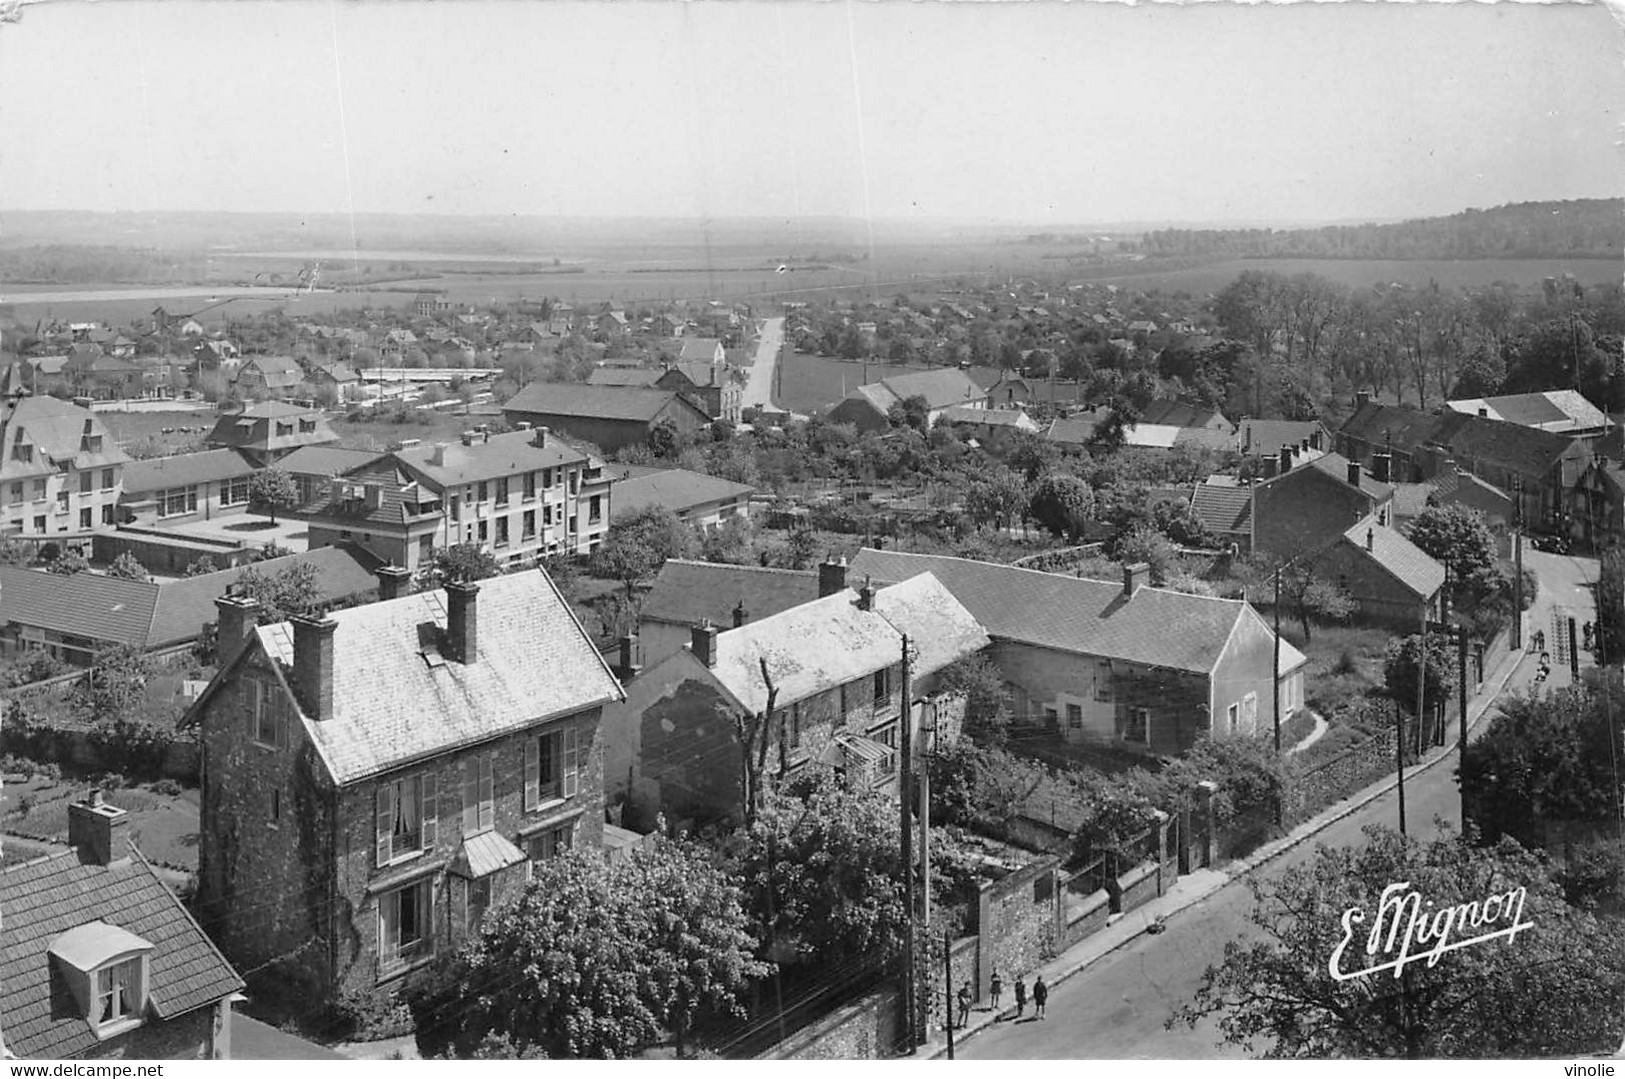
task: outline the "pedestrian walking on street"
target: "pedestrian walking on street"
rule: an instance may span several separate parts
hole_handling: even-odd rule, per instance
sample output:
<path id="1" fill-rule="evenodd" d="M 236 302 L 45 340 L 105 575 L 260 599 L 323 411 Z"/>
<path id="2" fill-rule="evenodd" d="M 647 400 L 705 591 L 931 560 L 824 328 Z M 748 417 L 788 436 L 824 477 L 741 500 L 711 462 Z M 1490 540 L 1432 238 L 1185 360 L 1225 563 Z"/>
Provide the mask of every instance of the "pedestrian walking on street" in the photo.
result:
<path id="1" fill-rule="evenodd" d="M 1023 1015 L 1027 1000 L 1027 991 L 1025 983 L 1019 976 L 1014 984 L 1014 994 L 1016 1006 L 1016 1016 L 1019 1020 Z"/>
<path id="2" fill-rule="evenodd" d="M 991 1004 L 996 1020 L 998 1019 L 1002 992 L 1002 981 L 996 969 L 992 973 L 990 985 L 990 996 Z"/>
<path id="3" fill-rule="evenodd" d="M 1035 979 L 1032 990 L 1032 994 L 1036 1016 L 1041 1020 L 1045 1018 L 1045 1009 L 1048 991 L 1043 979 L 1040 975 Z"/>
<path id="4" fill-rule="evenodd" d="M 959 1012 L 958 1027 L 963 1028 L 967 1025 L 973 997 L 970 983 L 967 981 L 962 984 L 958 994 Z"/>

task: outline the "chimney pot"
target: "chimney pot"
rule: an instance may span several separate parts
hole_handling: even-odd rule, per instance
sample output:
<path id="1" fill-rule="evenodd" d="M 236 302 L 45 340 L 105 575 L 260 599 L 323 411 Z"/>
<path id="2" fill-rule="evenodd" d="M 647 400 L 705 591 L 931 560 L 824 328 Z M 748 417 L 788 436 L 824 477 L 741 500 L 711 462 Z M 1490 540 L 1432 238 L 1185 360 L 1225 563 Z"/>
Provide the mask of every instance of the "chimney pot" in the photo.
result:
<path id="1" fill-rule="evenodd" d="M 617 675 L 623 682 L 628 681 L 639 671 L 640 666 L 637 662 L 638 642 L 638 636 L 634 633 L 628 633 L 620 636 L 618 640 L 619 650 Z"/>
<path id="2" fill-rule="evenodd" d="M 1278 459 L 1273 455 L 1264 458 L 1262 462 L 1263 466 L 1263 479 L 1273 479 L 1278 473 Z"/>
<path id="3" fill-rule="evenodd" d="M 307 712 L 315 720 L 322 721 L 332 718 L 334 661 L 333 644 L 337 623 L 330 618 L 296 615 L 291 620 L 294 633 L 294 680 Z"/>
<path id="4" fill-rule="evenodd" d="M 843 556 L 839 559 L 828 559 L 819 566 L 819 597 L 824 598 L 844 590 L 847 585 L 847 563 Z"/>
<path id="5" fill-rule="evenodd" d="M 432 465 L 444 467 L 447 462 L 447 452 L 449 448 L 449 443 L 443 442 L 439 442 L 435 444 L 431 460 Z"/>
<path id="6" fill-rule="evenodd" d="M 464 446 L 470 446 L 473 444 L 474 432 L 471 430 L 465 430 L 459 433 L 461 442 Z"/>
<path id="7" fill-rule="evenodd" d="M 382 602 L 399 598 L 407 593 L 412 571 L 403 566 L 384 565 L 375 572 L 379 582 L 379 597 Z"/>
<path id="8" fill-rule="evenodd" d="M 1355 402 L 1357 408 L 1363 407 L 1369 404 L 1371 400 L 1371 395 L 1369 391 L 1364 390 L 1356 391 Z"/>
<path id="9" fill-rule="evenodd" d="M 1374 550 L 1374 528 L 1368 527 L 1366 535 L 1366 549 L 1369 552 Z"/>
<path id="10" fill-rule="evenodd" d="M 548 437 L 550 433 L 550 428 L 546 426 L 539 426 L 534 429 L 533 444 L 536 448 L 546 448 Z"/>
<path id="11" fill-rule="evenodd" d="M 1311 433 L 1309 440 L 1310 447 L 1315 450 L 1320 450 L 1322 447 L 1322 439 L 1321 432 L 1317 429 Z"/>
<path id="12" fill-rule="evenodd" d="M 1292 450 L 1290 446 L 1284 445 L 1280 448 L 1279 455 L 1279 471 L 1283 474 L 1291 470 L 1293 466 L 1292 456 Z"/>
<path id="13" fill-rule="evenodd" d="M 1347 482 L 1351 485 L 1356 486 L 1360 486 L 1360 473 L 1361 469 L 1359 463 L 1354 461 L 1347 462 Z"/>
<path id="14" fill-rule="evenodd" d="M 450 582 L 445 587 L 447 605 L 448 623 L 445 636 L 445 651 L 447 658 L 466 665 L 476 662 L 478 656 L 477 597 L 479 586 L 472 582 Z"/>
<path id="15" fill-rule="evenodd" d="M 704 620 L 692 628 L 691 639 L 691 649 L 700 662 L 708 668 L 714 668 L 717 660 L 717 648 L 718 628 L 708 620 Z"/>
<path id="16" fill-rule="evenodd" d="M 109 866 L 125 863 L 129 857 L 128 814 L 124 809 L 103 802 L 101 789 L 92 789 L 83 802 L 71 803 L 68 808 L 69 844 L 77 849 L 82 864 Z"/>
<path id="17" fill-rule="evenodd" d="M 1124 576 L 1124 598 L 1132 598 L 1139 588 L 1143 587 L 1149 583 L 1150 565 L 1144 562 L 1125 565 L 1123 572 Z"/>
<path id="18" fill-rule="evenodd" d="M 859 590 L 858 608 L 863 611 L 873 611 L 875 590 L 870 579 L 866 579 L 864 584 Z"/>
<path id="19" fill-rule="evenodd" d="M 1488 409 L 1484 405 L 1477 408 L 1477 415 L 1481 418 L 1488 418 Z"/>
<path id="20" fill-rule="evenodd" d="M 737 628 L 744 625 L 748 619 L 748 612 L 743 603 L 742 597 L 732 612 L 733 622 L 733 626 Z"/>
<path id="21" fill-rule="evenodd" d="M 224 669 L 238 655 L 257 623 L 258 603 L 253 597 L 233 596 L 228 594 L 216 598 L 215 603 L 218 613 L 216 643 L 216 662 L 219 667 Z"/>

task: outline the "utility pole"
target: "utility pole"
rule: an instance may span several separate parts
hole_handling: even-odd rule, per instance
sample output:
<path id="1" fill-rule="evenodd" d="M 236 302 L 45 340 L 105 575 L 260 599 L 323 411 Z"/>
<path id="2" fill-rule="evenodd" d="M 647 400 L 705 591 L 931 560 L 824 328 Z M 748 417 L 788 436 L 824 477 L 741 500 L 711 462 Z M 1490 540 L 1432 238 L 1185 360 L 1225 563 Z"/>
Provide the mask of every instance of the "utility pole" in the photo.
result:
<path id="1" fill-rule="evenodd" d="M 920 819 L 920 834 L 919 857 L 922 923 L 929 930 L 931 915 L 929 843 L 930 825 L 930 813 L 929 754 L 933 753 L 936 728 L 936 704 L 929 701 L 923 705 L 924 713 L 929 715 L 930 723 L 922 723 L 920 746 L 920 765 L 915 772 L 919 794 L 918 811 Z"/>
<path id="2" fill-rule="evenodd" d="M 944 1011 L 946 1018 L 947 1040 L 947 1055 L 949 1060 L 955 1060 L 953 1004 L 954 1006 L 951 954 L 952 943 L 949 931 L 945 929 L 943 934 L 945 975 L 944 992 Z"/>
<path id="3" fill-rule="evenodd" d="M 1468 736 L 1468 690 L 1467 667 L 1468 653 L 1466 628 L 1458 621 L 1456 628 L 1458 647 L 1459 726 L 1458 765 L 1461 770 L 1460 791 L 1462 828 L 1465 833 L 1468 818 L 1465 773 L 1465 758 Z"/>
<path id="4" fill-rule="evenodd" d="M 914 896 L 914 866 L 912 846 L 913 828 L 911 799 L 913 774 L 912 749 L 913 745 L 912 732 L 913 718 L 911 700 L 909 639 L 906 634 L 902 636 L 901 655 L 901 680 L 899 750 L 900 755 L 899 798 L 901 825 L 901 858 L 908 937 L 904 957 L 906 965 L 903 979 L 905 1015 L 904 1029 L 910 1053 L 917 1043 L 915 1036 L 915 981 L 917 926 Z"/>
<path id="5" fill-rule="evenodd" d="M 1567 619 L 1568 637 L 1568 648 L 1572 682 L 1577 685 L 1579 680 L 1579 643 L 1576 633 L 1576 619 L 1572 616 Z"/>
<path id="6" fill-rule="evenodd" d="M 1396 752 L 1398 772 L 1398 782 L 1397 786 L 1398 796 L 1399 829 L 1402 836 L 1407 835 L 1406 820 L 1406 809 L 1404 785 L 1404 730 L 1401 709 L 1396 699 L 1393 706 L 1396 722 Z"/>
<path id="7" fill-rule="evenodd" d="M 1424 609 L 1421 626 L 1421 634 L 1419 644 L 1418 674 L 1417 717 L 1418 743 L 1417 749 L 1419 756 L 1421 751 L 1420 735 L 1426 704 L 1425 690 L 1428 661 L 1427 645 L 1428 641 L 1428 621 L 1426 608 Z"/>
<path id="8" fill-rule="evenodd" d="M 1521 650 L 1523 646 L 1522 636 L 1523 596 L 1522 506 L 1522 480 L 1520 475 L 1513 478 L 1514 502 L 1514 520 L 1512 537 L 1515 566 L 1514 584 L 1515 588 L 1515 608 L 1511 630 L 1510 640 L 1513 650 Z"/>
<path id="9" fill-rule="evenodd" d="M 1274 598 L 1273 607 L 1274 631 L 1272 677 L 1273 697 L 1274 747 L 1275 753 L 1279 758 L 1281 750 L 1280 656 L 1280 602 L 1281 568 L 1277 566 L 1274 576 Z"/>

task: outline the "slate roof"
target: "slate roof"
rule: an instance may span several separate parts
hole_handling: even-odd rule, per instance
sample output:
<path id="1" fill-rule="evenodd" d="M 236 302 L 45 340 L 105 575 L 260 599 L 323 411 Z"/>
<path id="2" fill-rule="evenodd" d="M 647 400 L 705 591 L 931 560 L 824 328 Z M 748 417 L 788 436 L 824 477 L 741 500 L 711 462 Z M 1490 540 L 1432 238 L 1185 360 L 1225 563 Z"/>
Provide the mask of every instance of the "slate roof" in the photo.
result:
<path id="1" fill-rule="evenodd" d="M 1261 482 L 1258 486 L 1268 486 L 1280 483 L 1287 478 L 1300 476 L 1306 469 L 1312 469 L 1344 485 L 1348 484 L 1347 470 L 1350 463 L 1348 459 L 1336 453 L 1328 452 L 1295 466 L 1291 470 Z M 1359 486 L 1362 493 L 1372 500 L 1373 504 L 1380 504 L 1390 499 L 1394 491 L 1392 485 L 1378 481 L 1362 468 L 1359 474 Z"/>
<path id="2" fill-rule="evenodd" d="M 618 477 L 612 488 L 613 513 L 618 517 L 655 504 L 679 515 L 748 497 L 756 491 L 754 487 L 683 469 L 614 465 L 609 467 L 611 474 Z"/>
<path id="3" fill-rule="evenodd" d="M 1511 496 L 1500 488 L 1467 471 L 1446 469 L 1429 482 L 1441 499 L 1469 489 L 1474 489 L 1504 503 L 1510 509 L 1512 505 Z"/>
<path id="4" fill-rule="evenodd" d="M 1396 530 L 1378 523 L 1375 516 L 1366 516 L 1343 534 L 1343 542 L 1352 545 L 1386 571 L 1420 599 L 1429 599 L 1444 585 L 1445 568 Z M 1368 532 L 1371 540 L 1370 550 L 1366 547 Z"/>
<path id="5" fill-rule="evenodd" d="M 141 855 L 135 851 L 127 864 L 111 866 L 84 864 L 75 850 L 7 868 L 0 876 L 0 1025 L 8 1049 L 20 1058 L 57 1059 L 78 1055 L 101 1045 L 61 975 L 53 977 L 49 946 L 58 934 L 100 919 L 154 945 L 149 961 L 149 994 L 158 1019 L 170 1019 L 216 1002 L 245 988 L 242 980 Z"/>
<path id="6" fill-rule="evenodd" d="M 1242 419 L 1237 431 L 1237 447 L 1242 454 L 1248 456 L 1266 456 L 1278 453 L 1283 444 L 1300 447 L 1304 439 L 1311 438 L 1317 431 L 1321 434 L 1323 450 L 1328 447 L 1330 441 L 1324 428 L 1318 421 L 1299 421 Z"/>
<path id="7" fill-rule="evenodd" d="M 423 654 L 425 636 L 436 641 L 447 624 L 444 589 L 333 612 L 333 716 L 316 721 L 301 713 L 305 731 L 336 784 L 347 784 L 420 760 L 530 727 L 540 722 L 625 698 L 622 689 L 545 572 L 535 570 L 481 580 L 477 597 L 477 660 L 470 665 L 447 660 L 432 667 Z M 255 628 L 258 647 L 289 670 L 293 660 L 293 626 L 286 622 Z M 220 673 L 194 708 L 200 707 L 236 672 L 235 664 Z"/>
<path id="8" fill-rule="evenodd" d="M 966 559 L 865 549 L 853 559 L 848 578 L 872 575 L 876 581 L 893 580 L 928 571 L 937 577 L 991 636 L 1054 649 L 1206 675 L 1212 671 L 1238 621 L 1251 609 L 1243 601 L 1199 596 L 1146 586 L 1125 601 L 1121 583 L 1103 582 Z"/>
<path id="9" fill-rule="evenodd" d="M 1575 443 L 1563 435 L 1518 424 L 1454 412 L 1442 419 L 1436 438 L 1455 455 L 1471 458 L 1475 463 L 1488 462 L 1528 476 L 1543 476 Z"/>
<path id="10" fill-rule="evenodd" d="M 1149 403 L 1139 421 L 1144 424 L 1165 425 L 1184 428 L 1200 428 L 1216 419 L 1222 420 L 1227 431 L 1234 429 L 1233 425 L 1216 409 L 1201 407 L 1174 400 L 1156 400 Z"/>
<path id="11" fill-rule="evenodd" d="M 874 610 L 908 638 L 914 654 L 912 677 L 921 677 L 935 673 L 961 658 L 975 653 L 990 645 L 990 639 L 981 625 L 961 603 L 928 571 L 893 586 L 876 588 Z"/>
<path id="12" fill-rule="evenodd" d="M 818 577 L 816 571 L 733 565 L 671 558 L 665 562 L 640 607 L 642 620 L 690 626 L 706 619 L 718 626 L 732 626 L 732 611 L 739 602 L 744 604 L 748 620 L 758 620 L 818 598 Z"/>
<path id="13" fill-rule="evenodd" d="M 719 339 L 706 337 L 688 337 L 683 339 L 679 360 L 684 361 L 696 361 L 710 364 L 715 362 L 716 350 L 721 343 Z"/>
<path id="14" fill-rule="evenodd" d="M 1375 446 L 1382 446 L 1390 442 L 1394 449 L 1411 454 L 1435 438 L 1441 423 L 1441 417 L 1413 409 L 1368 402 L 1356 410 L 1342 425 L 1339 433 L 1359 439 Z"/>
<path id="15" fill-rule="evenodd" d="M 99 641 L 152 649 L 193 640 L 218 616 L 213 601 L 234 585 L 246 567 L 236 567 L 198 576 L 162 582 L 131 581 L 86 571 L 66 577 L 17 567 L 0 567 L 0 622 L 31 626 Z M 271 575 L 293 565 L 308 564 L 315 568 L 317 597 L 322 602 L 338 601 L 375 589 L 377 560 L 356 548 L 334 546 L 255 563 L 256 570 Z"/>
<path id="16" fill-rule="evenodd" d="M 22 396 L 4 415 L 0 429 L 0 481 L 21 477 L 45 475 L 56 471 L 59 463 L 71 462 L 73 468 L 80 470 L 124 463 L 131 459 L 118 446 L 104 425 L 87 409 L 49 397 Z M 12 449 L 19 439 L 20 432 L 23 441 L 35 447 L 32 463 L 14 460 Z M 84 449 L 87 430 L 89 434 L 102 436 L 102 451 L 94 452 Z"/>
<path id="17" fill-rule="evenodd" d="M 237 371 L 237 379 L 241 380 L 244 374 L 251 368 L 259 373 L 268 387 L 277 388 L 288 388 L 298 385 L 304 378 L 304 372 L 290 356 L 254 356 L 244 361 Z"/>
<path id="18" fill-rule="evenodd" d="M 941 664 L 984 647 L 987 640 L 955 655 L 955 648 L 977 639 L 965 626 L 975 621 L 936 580 L 915 572 L 906 583 L 876 590 L 874 611 L 860 610 L 858 592 L 851 588 L 718 633 L 713 675 L 746 709 L 757 713 L 766 707 L 767 690 L 761 675 L 760 660 L 765 659 L 778 691 L 777 704 L 787 705 L 901 662 L 903 633 L 886 615 L 887 610 L 912 625 L 934 612 L 955 627 L 930 653 L 931 662 Z M 881 594 L 900 589 L 888 598 Z M 929 630 L 919 629 L 922 638 Z"/>
<path id="19" fill-rule="evenodd" d="M 1073 445 L 1084 445 L 1090 442 L 1102 417 L 1092 412 L 1088 412 L 1052 421 L 1044 437 L 1049 441 Z"/>
<path id="20" fill-rule="evenodd" d="M 220 448 L 193 453 L 131 461 L 124 466 L 121 501 L 127 501 L 134 495 L 248 476 L 257 469 L 233 449 Z"/>
<path id="21" fill-rule="evenodd" d="M 322 412 L 297 407 L 281 401 L 265 401 L 249 406 L 238 413 L 221 415 L 206 440 L 211 445 L 267 450 L 274 449 L 291 449 L 306 445 L 321 445 L 338 441 L 338 435 L 331 430 Z M 286 434 L 276 434 L 275 427 L 276 420 L 293 420 L 294 430 Z M 300 431 L 298 423 L 300 419 L 313 420 L 316 427 L 311 431 Z"/>
<path id="22" fill-rule="evenodd" d="M 596 367 L 588 375 L 587 386 L 637 387 L 652 387 L 666 373 L 659 369 L 650 368 L 608 367 Z"/>
<path id="23" fill-rule="evenodd" d="M 666 390 L 559 383 L 532 383 L 503 405 L 504 414 L 534 414 L 651 422 L 665 409 L 678 401 L 697 412 L 701 412 L 676 391 Z"/>
<path id="24" fill-rule="evenodd" d="M 304 445 L 277 461 L 276 468 L 291 474 L 326 476 L 341 475 L 366 465 L 387 455 L 378 451 L 359 450 L 325 445 Z"/>
<path id="25" fill-rule="evenodd" d="M 1393 510 L 1395 518 L 1408 519 L 1418 516 L 1426 510 L 1428 497 L 1435 493 L 1436 487 L 1432 482 L 1416 483 L 1402 483 L 1394 484 Z"/>
<path id="26" fill-rule="evenodd" d="M 1489 418 L 1559 433 L 1600 429 L 1608 424 L 1607 416 L 1575 389 L 1540 392 L 1448 401 L 1447 406 L 1454 411 L 1476 416 L 1480 408 L 1486 409 Z"/>
<path id="27" fill-rule="evenodd" d="M 429 516 L 439 518 L 439 508 L 423 513 L 416 508 L 426 501 L 438 502 L 440 495 L 423 487 L 404 472 L 393 458 L 385 457 L 344 474 L 347 480 L 359 484 L 378 484 L 381 498 L 377 507 L 370 507 L 363 501 L 346 499 L 339 488 L 329 489 L 322 498 L 298 509 L 302 519 L 335 520 L 356 523 L 365 522 L 381 526 L 404 527 L 410 522 Z"/>
<path id="28" fill-rule="evenodd" d="M 587 461 L 587 455 L 553 437 L 548 437 L 546 446 L 535 445 L 536 431 L 514 431 L 482 438 L 476 436 L 470 445 L 459 442 L 446 443 L 442 465 L 435 463 L 436 446 L 423 445 L 395 451 L 394 456 L 407 471 L 426 480 L 440 490 L 466 484 Z"/>
<path id="29" fill-rule="evenodd" d="M 1248 488 L 1203 482 L 1196 485 L 1190 503 L 1193 512 L 1209 530 L 1217 534 L 1249 533 L 1251 526 L 1252 491 Z"/>
<path id="30" fill-rule="evenodd" d="M 962 423 L 1014 429 L 1035 432 L 1040 428 L 1025 411 L 1018 409 L 977 408 L 957 405 L 943 409 L 941 418 L 950 423 Z"/>

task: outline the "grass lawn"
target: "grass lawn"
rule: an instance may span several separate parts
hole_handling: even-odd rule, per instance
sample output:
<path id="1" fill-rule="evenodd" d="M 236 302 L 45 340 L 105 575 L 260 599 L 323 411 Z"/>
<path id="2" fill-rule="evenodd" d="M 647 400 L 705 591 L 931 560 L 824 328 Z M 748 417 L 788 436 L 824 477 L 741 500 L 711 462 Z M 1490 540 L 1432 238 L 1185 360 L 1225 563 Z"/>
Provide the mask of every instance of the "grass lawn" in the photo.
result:
<path id="1" fill-rule="evenodd" d="M 396 423 L 385 420 L 366 422 L 351 421 L 340 415 L 329 417 L 329 425 L 339 437 L 341 447 L 368 450 L 385 450 L 405 439 L 418 439 L 429 445 L 438 442 L 457 442 L 462 431 L 502 419 L 499 409 L 489 406 L 475 406 L 474 410 L 466 414 L 461 410 L 437 410 L 431 413 L 411 412 L 412 420 L 404 423 Z"/>
<path id="2" fill-rule="evenodd" d="M 214 425 L 218 414 L 211 410 L 177 410 L 173 411 L 98 412 L 97 417 L 109 430 L 116 441 L 127 448 L 150 439 L 161 445 L 167 453 L 178 453 L 197 449 Z M 172 429 L 164 434 L 165 428 Z"/>
<path id="3" fill-rule="evenodd" d="M 178 795 L 160 794 L 148 787 L 131 787 L 107 793 L 106 801 L 129 812 L 129 834 L 144 855 L 152 862 L 188 872 L 196 871 L 199 824 L 198 791 L 184 788 Z M 67 843 L 68 834 L 68 807 L 73 798 L 83 794 L 81 787 L 60 781 L 47 785 L 37 777 L 18 787 L 8 783 L 1 803 L 5 832 L 34 840 Z"/>
<path id="4" fill-rule="evenodd" d="M 1386 648 L 1393 635 L 1384 629 L 1340 626 L 1315 627 L 1310 642 L 1303 641 L 1300 627 L 1283 619 L 1282 636 L 1307 655 L 1309 662 L 1305 674 L 1305 697 L 1310 706 L 1329 719 L 1347 701 L 1364 696 L 1371 690 L 1382 686 Z"/>

